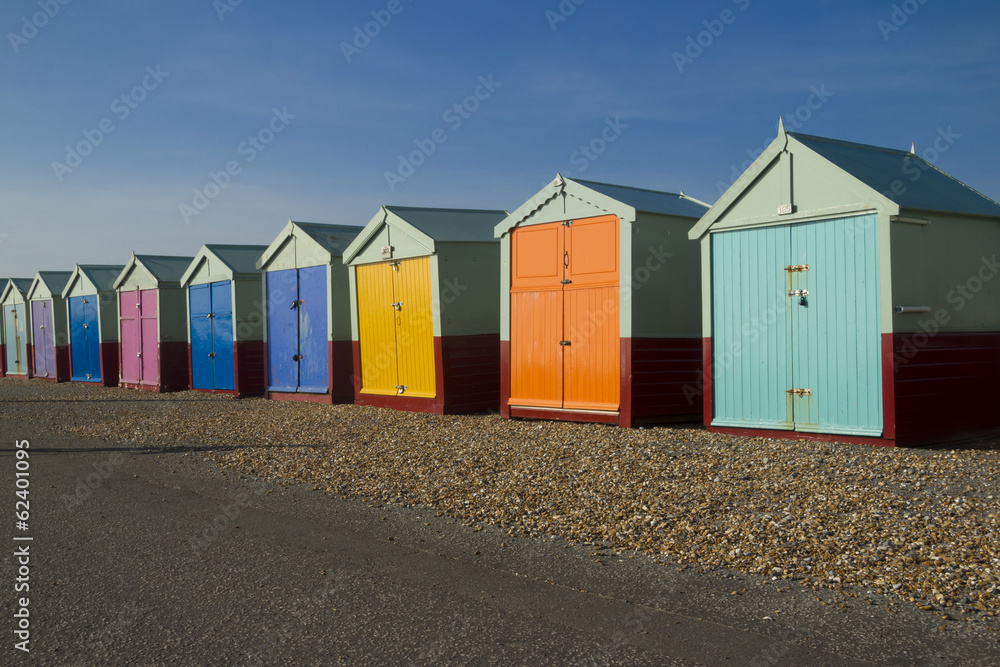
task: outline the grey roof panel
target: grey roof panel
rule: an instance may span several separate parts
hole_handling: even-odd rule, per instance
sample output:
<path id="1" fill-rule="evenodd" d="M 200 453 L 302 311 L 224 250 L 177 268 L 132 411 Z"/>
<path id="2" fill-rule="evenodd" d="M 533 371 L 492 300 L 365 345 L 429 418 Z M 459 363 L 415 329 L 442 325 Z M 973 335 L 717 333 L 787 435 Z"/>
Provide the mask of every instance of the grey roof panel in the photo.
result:
<path id="1" fill-rule="evenodd" d="M 72 272 L 56 271 L 40 271 L 38 275 L 51 292 L 57 295 L 61 294 L 69 280 L 72 276 Z"/>
<path id="2" fill-rule="evenodd" d="M 113 291 L 115 282 L 120 274 L 125 269 L 125 265 L 80 265 L 79 269 L 95 286 L 100 291 Z"/>
<path id="3" fill-rule="evenodd" d="M 194 259 L 193 257 L 138 255 L 135 257 L 153 276 L 159 282 L 166 282 L 179 283 L 188 267 Z"/>
<path id="4" fill-rule="evenodd" d="M 569 178 L 572 181 L 618 201 L 639 211 L 699 219 L 710 207 L 703 203 L 681 194 L 669 193 Z"/>
<path id="5" fill-rule="evenodd" d="M 794 133 L 787 134 L 827 160 L 904 208 L 1000 217 L 1000 204 L 930 164 L 920 157 L 909 152 Z M 894 181 L 900 181 L 905 190 L 900 196 L 892 193 Z"/>
<path id="6" fill-rule="evenodd" d="M 13 283 L 14 288 L 21 292 L 25 296 L 30 289 L 33 282 L 33 278 L 9 278 L 10 282 Z"/>
<path id="7" fill-rule="evenodd" d="M 221 245 L 209 244 L 205 247 L 218 257 L 236 273 L 258 273 L 256 262 L 269 247 L 262 245 Z"/>
<path id="8" fill-rule="evenodd" d="M 342 256 L 346 250 L 364 227 L 347 225 L 337 225 L 299 222 L 293 221 L 295 225 L 334 256 Z"/>
<path id="9" fill-rule="evenodd" d="M 494 227 L 508 216 L 507 211 L 495 210 L 477 210 L 422 208 L 391 206 L 385 208 L 437 242 L 496 242 L 493 232 Z"/>

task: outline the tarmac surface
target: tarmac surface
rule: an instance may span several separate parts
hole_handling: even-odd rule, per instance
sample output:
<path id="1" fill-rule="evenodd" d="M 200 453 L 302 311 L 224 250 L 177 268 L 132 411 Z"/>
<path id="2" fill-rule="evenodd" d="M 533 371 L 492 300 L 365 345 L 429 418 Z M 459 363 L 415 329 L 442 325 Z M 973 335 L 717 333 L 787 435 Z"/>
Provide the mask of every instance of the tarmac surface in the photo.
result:
<path id="1" fill-rule="evenodd" d="M 216 467 L 197 448 L 129 449 L 52 433 L 37 424 L 19 425 L 0 418 L 0 490 L 15 513 L 17 461 L 28 460 L 30 512 L 27 530 L 19 530 L 12 516 L 0 537 L 9 545 L 0 566 L 8 612 L 7 646 L 0 648 L 0 663 L 9 665 L 314 664 L 843 665 L 1000 665 L 1000 635 L 983 624 L 941 623 L 940 617 L 909 606 L 890 612 L 887 597 L 839 598 L 784 581 L 725 571 L 708 572 L 657 563 L 641 555 L 595 555 L 594 548 L 550 540 L 513 538 L 490 526 L 476 531 L 431 509 L 382 506 L 314 491 L 311 486 L 250 478 Z M 28 597 L 30 654 L 17 649 L 18 599 Z M 28 591 L 12 591 L 23 572 L 14 551 L 29 547 Z M 18 459 L 16 441 L 29 440 L 28 459 Z"/>

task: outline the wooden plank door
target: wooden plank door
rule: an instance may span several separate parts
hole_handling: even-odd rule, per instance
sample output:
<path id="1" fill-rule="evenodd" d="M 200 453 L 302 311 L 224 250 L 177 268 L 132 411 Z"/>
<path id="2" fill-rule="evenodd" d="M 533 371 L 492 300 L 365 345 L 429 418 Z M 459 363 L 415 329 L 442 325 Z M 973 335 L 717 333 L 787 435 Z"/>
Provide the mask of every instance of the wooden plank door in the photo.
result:
<path id="1" fill-rule="evenodd" d="M 793 264 L 810 268 L 790 273 L 792 291 L 804 290 L 808 295 L 790 297 L 793 338 L 793 388 L 809 391 L 791 395 L 796 431 L 871 436 L 882 435 L 882 397 L 877 230 L 877 216 L 872 214 L 794 225 L 791 229 L 791 252 Z"/>
<path id="2" fill-rule="evenodd" d="M 212 305 L 210 284 L 189 286 L 189 293 L 192 387 L 196 389 L 209 390 L 214 389 L 214 374 L 212 354 L 213 350 L 212 335 Z"/>
<path id="3" fill-rule="evenodd" d="M 53 331 L 53 320 L 50 301 L 31 301 L 32 319 L 32 336 L 34 369 L 33 376 L 41 378 L 52 378 L 56 377 L 55 368 L 55 355 Z"/>
<path id="4" fill-rule="evenodd" d="M 69 297 L 69 317 L 71 360 L 71 377 L 72 381 L 98 382 L 102 379 L 100 365 L 100 341 L 97 304 L 98 296 Z"/>
<path id="5" fill-rule="evenodd" d="M 327 265 L 298 269 L 298 299 L 299 303 L 297 308 L 299 337 L 298 346 L 299 383 L 298 392 L 325 394 L 329 389 L 329 331 L 327 311 L 328 289 L 328 276 Z"/>
<path id="6" fill-rule="evenodd" d="M 235 391 L 234 317 L 232 299 L 232 283 L 228 281 L 220 281 L 210 284 L 212 315 L 211 321 L 212 325 L 211 337 L 212 341 L 213 381 L 213 388 L 222 391 Z"/>
<path id="7" fill-rule="evenodd" d="M 788 291 L 791 287 L 789 267 L 791 256 L 791 237 L 788 225 L 764 228 L 714 233 L 711 238 L 712 266 L 712 326 L 713 426 L 790 430 L 794 428 L 791 400 L 787 392 L 792 386 L 792 346 Z"/>
<path id="8" fill-rule="evenodd" d="M 24 304 L 10 304 L 4 307 L 5 338 L 7 353 L 7 374 L 22 375 L 28 375 L 28 365 L 27 346 L 28 334 L 26 322 L 26 310 Z"/>
<path id="9" fill-rule="evenodd" d="M 299 383 L 298 364 L 294 357 L 298 354 L 298 329 L 299 323 L 296 303 L 298 299 L 298 280 L 297 269 L 266 272 L 265 276 L 266 286 L 268 392 L 295 392 Z"/>
<path id="10" fill-rule="evenodd" d="M 430 257 L 423 257 L 392 262 L 393 303 L 397 304 L 393 309 L 395 329 L 397 368 L 397 390 L 400 395 L 428 398 L 436 396 L 436 371 L 433 329 L 433 320 Z"/>
<path id="11" fill-rule="evenodd" d="M 361 359 L 362 387 L 360 392 L 377 395 L 394 395 L 398 393 L 398 349 L 396 335 L 393 282 L 394 269 L 389 262 L 356 266 L 356 280 L 359 326 L 359 340 Z"/>
<path id="12" fill-rule="evenodd" d="M 159 381 L 159 363 L 158 290 L 141 290 L 139 295 L 140 303 L 139 313 L 140 317 L 141 375 L 140 382 L 147 385 L 157 385 Z"/>
<path id="13" fill-rule="evenodd" d="M 513 232 L 511 245 L 510 336 L 510 406 L 559 408 L 563 407 L 564 375 L 564 301 L 563 281 L 567 264 L 564 227 L 559 222 L 518 228 Z"/>
<path id="14" fill-rule="evenodd" d="M 119 294 L 121 367 L 121 382 L 135 384 L 141 381 L 141 356 L 140 309 L 139 291 L 124 291 Z"/>
<path id="15" fill-rule="evenodd" d="M 566 241 L 566 258 L 564 296 L 564 338 L 569 344 L 564 346 L 564 387 L 563 408 L 570 409 L 614 411 L 619 410 L 621 377 L 619 260 L 619 222 L 617 216 L 604 216 L 575 221 L 565 229 Z"/>

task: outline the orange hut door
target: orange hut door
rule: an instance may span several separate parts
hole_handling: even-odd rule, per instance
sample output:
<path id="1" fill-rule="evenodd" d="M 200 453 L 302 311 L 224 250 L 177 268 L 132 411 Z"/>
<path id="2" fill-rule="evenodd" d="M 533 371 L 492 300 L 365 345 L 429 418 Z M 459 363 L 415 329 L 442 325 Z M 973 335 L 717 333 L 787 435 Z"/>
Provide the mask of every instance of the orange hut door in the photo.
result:
<path id="1" fill-rule="evenodd" d="M 511 406 L 618 411 L 620 378 L 619 307 L 619 249 L 618 220 L 615 215 L 563 223 L 552 223 L 516 229 L 512 238 L 511 324 L 511 396 L 509 402 Z"/>

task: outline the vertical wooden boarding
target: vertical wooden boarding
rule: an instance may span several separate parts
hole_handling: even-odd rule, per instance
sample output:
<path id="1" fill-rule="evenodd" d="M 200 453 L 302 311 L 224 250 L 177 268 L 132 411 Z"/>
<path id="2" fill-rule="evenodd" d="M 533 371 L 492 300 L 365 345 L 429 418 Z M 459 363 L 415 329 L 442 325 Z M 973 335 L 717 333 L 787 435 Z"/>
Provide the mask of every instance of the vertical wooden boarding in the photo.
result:
<path id="1" fill-rule="evenodd" d="M 210 284 L 211 292 L 212 317 L 213 389 L 224 391 L 235 391 L 235 383 L 234 320 L 232 298 L 232 281 L 220 281 Z"/>
<path id="2" fill-rule="evenodd" d="M 158 316 L 158 290 L 140 290 L 140 306 L 139 310 L 140 320 L 141 373 L 140 383 L 148 385 L 159 385 L 159 339 Z"/>
<path id="3" fill-rule="evenodd" d="M 564 231 L 561 222 L 517 228 L 512 234 L 510 314 L 510 406 L 563 407 L 564 363 L 563 328 L 564 296 L 562 282 L 567 262 Z"/>
<path id="4" fill-rule="evenodd" d="M 792 273 L 792 290 L 808 290 L 808 296 L 790 298 L 794 343 L 794 387 L 811 392 L 793 397 L 795 429 L 799 431 L 874 436 L 882 435 L 882 399 L 877 236 L 877 216 L 873 214 L 795 225 L 791 231 L 791 251 L 794 263 L 809 266 L 809 270 Z"/>
<path id="5" fill-rule="evenodd" d="M 298 272 L 294 269 L 267 272 L 265 276 L 266 285 L 268 392 L 294 392 L 299 385 L 298 362 L 294 359 L 298 352 L 298 315 L 296 305 L 298 298 Z"/>
<path id="6" fill-rule="evenodd" d="M 711 238 L 712 266 L 712 327 L 713 425 L 718 426 L 791 430 L 793 426 L 789 389 L 792 385 L 791 342 L 788 296 L 789 282 L 790 232 L 787 226 L 714 233 Z"/>
<path id="7" fill-rule="evenodd" d="M 393 268 L 388 262 L 356 266 L 356 277 L 359 326 L 359 340 L 361 353 L 362 393 L 381 395 L 395 395 L 398 375 L 397 349 L 393 286 Z"/>
<path id="8" fill-rule="evenodd" d="M 140 382 L 141 376 L 141 347 L 139 290 L 134 291 L 124 291 L 119 294 L 120 322 L 121 376 L 122 382 L 134 384 Z"/>
<path id="9" fill-rule="evenodd" d="M 566 230 L 566 250 L 564 300 L 564 338 L 569 344 L 564 346 L 564 387 L 563 408 L 570 409 L 618 411 L 620 401 L 621 371 L 619 310 L 620 304 L 620 281 L 619 222 L 616 216 L 604 216 L 575 221 Z"/>
<path id="10" fill-rule="evenodd" d="M 434 397 L 436 393 L 436 369 L 433 330 L 433 321 L 430 260 L 429 256 L 411 259 L 401 260 L 392 275 L 394 300 L 400 306 L 393 310 L 396 326 L 397 361 L 398 375 L 397 382 L 403 395 L 417 397 Z"/>
<path id="11" fill-rule="evenodd" d="M 299 321 L 299 392 L 325 394 L 329 389 L 329 332 L 327 312 L 328 288 L 327 265 L 298 269 L 298 299 L 300 303 L 297 309 Z"/>
<path id="12" fill-rule="evenodd" d="M 192 387 L 196 389 L 209 390 L 214 389 L 214 379 L 212 353 L 213 349 L 212 336 L 212 309 L 211 290 L 208 284 L 189 286 L 190 331 L 191 341 Z"/>

